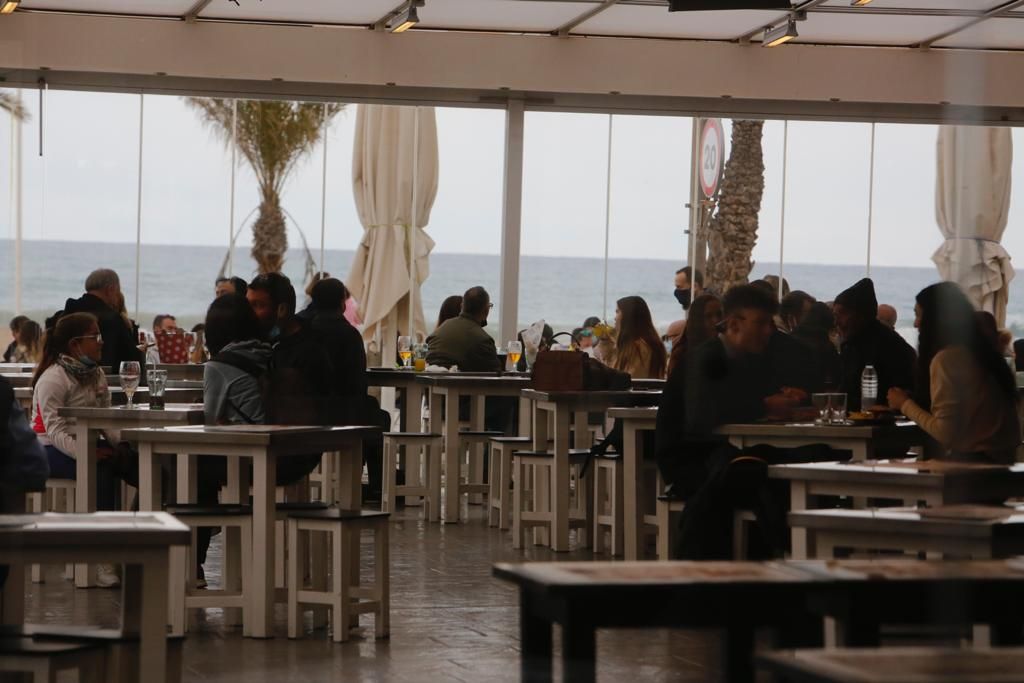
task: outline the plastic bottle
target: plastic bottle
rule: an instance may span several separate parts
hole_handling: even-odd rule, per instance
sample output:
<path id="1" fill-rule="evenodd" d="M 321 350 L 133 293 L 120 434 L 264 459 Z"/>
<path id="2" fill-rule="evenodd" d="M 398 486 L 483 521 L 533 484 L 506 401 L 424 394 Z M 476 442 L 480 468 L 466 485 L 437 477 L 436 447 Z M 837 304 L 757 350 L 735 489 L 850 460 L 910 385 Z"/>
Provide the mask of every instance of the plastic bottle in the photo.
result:
<path id="1" fill-rule="evenodd" d="M 878 377 L 875 368 L 871 365 L 866 365 L 861 376 L 861 403 L 860 410 L 864 411 L 876 404 L 878 391 Z"/>

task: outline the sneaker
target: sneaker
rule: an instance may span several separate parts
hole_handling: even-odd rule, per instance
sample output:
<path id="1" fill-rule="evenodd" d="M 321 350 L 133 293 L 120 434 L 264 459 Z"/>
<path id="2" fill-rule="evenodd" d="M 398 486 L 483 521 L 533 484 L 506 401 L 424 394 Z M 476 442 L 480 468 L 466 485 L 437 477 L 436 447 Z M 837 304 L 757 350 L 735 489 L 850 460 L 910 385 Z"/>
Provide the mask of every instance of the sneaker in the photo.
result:
<path id="1" fill-rule="evenodd" d="M 96 583 L 98 587 L 105 588 L 115 588 L 121 586 L 121 580 L 116 567 L 110 564 L 102 564 L 97 566 L 97 574 Z"/>
<path id="2" fill-rule="evenodd" d="M 197 576 L 195 584 L 195 589 L 204 589 L 208 586 L 207 582 L 205 578 L 205 573 L 201 564 L 197 568 Z"/>

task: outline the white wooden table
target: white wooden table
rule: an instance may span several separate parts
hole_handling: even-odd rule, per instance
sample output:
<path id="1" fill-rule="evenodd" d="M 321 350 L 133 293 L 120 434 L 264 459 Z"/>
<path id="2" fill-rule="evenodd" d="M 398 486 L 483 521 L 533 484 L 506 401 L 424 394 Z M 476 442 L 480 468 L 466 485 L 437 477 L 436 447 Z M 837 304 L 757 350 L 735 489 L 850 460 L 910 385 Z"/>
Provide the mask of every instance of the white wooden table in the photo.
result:
<path id="1" fill-rule="evenodd" d="M 165 683 L 170 680 L 169 671 L 180 671 L 180 667 L 169 667 L 167 663 L 167 591 L 171 547 L 188 545 L 192 536 L 189 528 L 166 513 L 104 512 L 88 514 L 0 515 L 0 563 L 23 567 L 32 564 L 63 564 L 67 562 L 123 564 L 126 569 L 122 582 L 122 613 L 121 636 L 137 636 L 139 640 L 139 668 L 137 680 L 149 683 Z M 13 581 L 13 572 L 4 588 L 4 623 L 20 625 L 24 622 L 24 582 Z"/>
<path id="2" fill-rule="evenodd" d="M 203 401 L 203 388 L 180 388 L 176 387 L 165 389 L 165 404 L 197 404 Z M 15 398 L 26 412 L 27 417 L 31 417 L 33 389 L 27 386 L 14 388 Z M 126 396 L 121 388 L 115 386 L 109 388 L 112 404 L 116 406 L 125 405 L 127 400 Z M 137 405 L 144 405 L 148 400 L 148 387 L 139 387 L 136 391 L 134 397 Z"/>
<path id="3" fill-rule="evenodd" d="M 232 425 L 187 427 L 131 429 L 122 433 L 122 437 L 138 443 L 140 458 L 140 509 L 149 510 L 159 507 L 162 473 L 156 461 L 156 454 L 175 454 L 179 458 L 196 454 L 227 456 L 229 479 L 225 502 L 242 502 L 243 478 L 240 458 L 250 458 L 253 463 L 253 553 L 252 582 L 254 587 L 251 624 L 246 625 L 246 635 L 261 638 L 273 637 L 273 609 L 275 601 L 275 499 L 277 458 L 337 452 L 342 454 L 338 475 L 338 505 L 348 509 L 361 509 L 362 444 L 364 439 L 381 432 L 378 427 L 354 426 L 335 427 L 318 426 Z"/>
<path id="4" fill-rule="evenodd" d="M 623 478 L 624 534 L 624 559 L 628 561 L 641 559 L 641 543 L 643 536 L 644 512 L 651 499 L 650 492 L 643 491 L 642 465 L 644 460 L 643 431 L 655 431 L 658 407 L 615 407 L 606 411 L 609 417 L 619 420 L 623 427 Z M 655 497 L 661 492 L 654 492 Z"/>
<path id="5" fill-rule="evenodd" d="M 66 407 L 58 409 L 60 415 L 74 420 L 76 473 L 76 513 L 96 512 L 96 440 L 98 433 L 105 430 L 120 431 L 133 427 L 158 427 L 202 424 L 204 420 L 203 406 L 186 404 L 168 404 L 164 410 L 150 410 L 147 405 L 130 409 L 118 407 L 101 408 L 79 407 Z M 77 587 L 87 587 L 94 584 L 94 576 L 88 565 L 76 565 L 75 580 Z"/>
<path id="6" fill-rule="evenodd" d="M 815 444 L 823 444 L 837 450 L 847 450 L 852 452 L 852 461 L 872 460 L 877 453 L 898 453 L 903 456 L 910 447 L 922 445 L 926 435 L 917 425 L 907 420 L 889 425 L 849 425 L 827 426 L 810 423 L 773 423 L 727 424 L 715 429 L 716 433 L 727 437 L 732 445 L 740 449 L 756 445 L 768 445 L 783 448 L 792 448 Z"/>
<path id="7" fill-rule="evenodd" d="M 570 423 L 575 427 L 576 439 L 574 448 L 589 448 L 592 444 L 587 418 L 589 412 L 604 412 L 613 407 L 634 407 L 657 403 L 661 395 L 661 391 L 594 391 L 572 392 L 542 392 L 526 388 L 521 394 L 532 402 L 534 451 L 546 451 L 548 447 L 548 412 L 552 415 L 554 430 L 554 456 L 552 494 L 551 500 L 554 532 L 551 539 L 551 548 L 556 551 L 569 551 L 569 441 Z"/>

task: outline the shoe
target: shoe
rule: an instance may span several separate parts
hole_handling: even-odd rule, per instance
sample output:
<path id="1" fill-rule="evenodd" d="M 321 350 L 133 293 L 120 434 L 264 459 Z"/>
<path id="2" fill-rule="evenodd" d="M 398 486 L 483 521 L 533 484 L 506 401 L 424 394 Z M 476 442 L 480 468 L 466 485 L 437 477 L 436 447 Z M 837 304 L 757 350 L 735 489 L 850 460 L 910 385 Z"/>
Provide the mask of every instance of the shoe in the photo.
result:
<path id="1" fill-rule="evenodd" d="M 197 577 L 195 585 L 195 589 L 204 589 L 208 586 L 207 582 L 205 578 L 205 573 L 201 564 L 197 568 Z"/>
<path id="2" fill-rule="evenodd" d="M 113 565 L 109 564 L 102 564 L 97 566 L 97 574 L 96 583 L 98 587 L 105 588 L 113 588 L 120 587 L 121 581 L 117 568 Z"/>

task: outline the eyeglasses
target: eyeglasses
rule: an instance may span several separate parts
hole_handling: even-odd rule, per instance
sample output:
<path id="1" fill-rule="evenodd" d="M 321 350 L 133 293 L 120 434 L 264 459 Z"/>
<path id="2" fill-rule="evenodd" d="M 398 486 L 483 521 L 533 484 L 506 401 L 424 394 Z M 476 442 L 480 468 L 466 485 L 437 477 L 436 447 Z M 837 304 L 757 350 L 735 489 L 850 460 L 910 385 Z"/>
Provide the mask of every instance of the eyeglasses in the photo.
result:
<path id="1" fill-rule="evenodd" d="M 71 340 L 84 339 L 92 339 L 101 344 L 103 343 L 103 339 L 102 334 L 98 333 L 94 335 L 84 335 L 75 337 Z"/>

